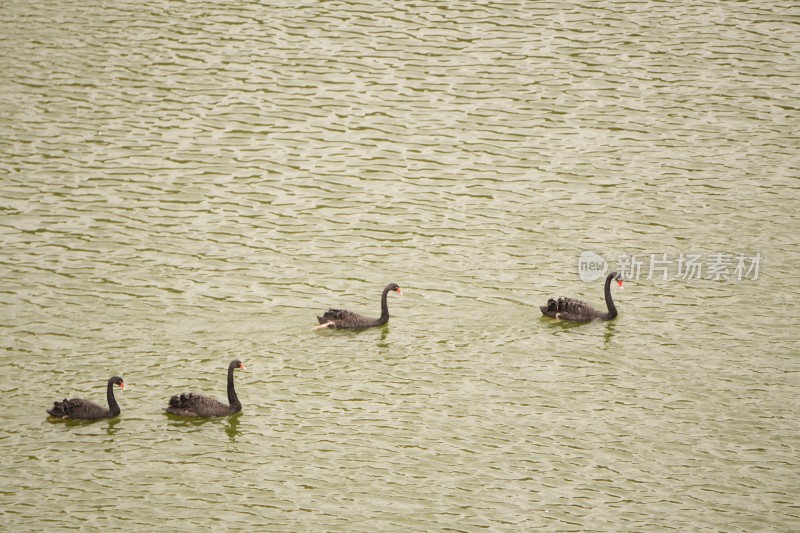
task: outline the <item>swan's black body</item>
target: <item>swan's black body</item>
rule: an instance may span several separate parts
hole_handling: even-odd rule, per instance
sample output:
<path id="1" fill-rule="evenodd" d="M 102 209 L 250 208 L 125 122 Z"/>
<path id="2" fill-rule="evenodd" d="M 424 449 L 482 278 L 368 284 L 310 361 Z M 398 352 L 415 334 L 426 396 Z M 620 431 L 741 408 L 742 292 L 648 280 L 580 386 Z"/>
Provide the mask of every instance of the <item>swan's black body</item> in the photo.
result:
<path id="1" fill-rule="evenodd" d="M 348 329 L 353 330 L 364 329 L 372 327 L 381 326 L 387 323 L 389 319 L 389 315 L 387 299 L 388 293 L 392 291 L 402 295 L 402 291 L 398 285 L 394 283 L 389 283 L 383 290 L 381 298 L 381 314 L 379 318 L 370 318 L 357 313 L 346 310 L 338 309 L 330 309 L 321 316 L 317 317 L 319 324 L 315 329 L 330 327 L 336 329 Z"/>
<path id="2" fill-rule="evenodd" d="M 234 388 L 233 371 L 238 368 L 245 369 L 245 365 L 238 360 L 234 360 L 229 364 L 227 378 L 227 392 L 229 404 L 225 404 L 216 399 L 206 395 L 197 393 L 185 393 L 171 397 L 166 412 L 174 415 L 192 417 L 211 417 L 231 415 L 241 411 L 242 407 Z"/>
<path id="3" fill-rule="evenodd" d="M 610 286 L 612 279 L 616 279 L 621 288 L 623 282 L 621 276 L 616 272 L 612 272 L 606 277 L 604 288 L 605 299 L 608 311 L 604 312 L 593 307 L 585 301 L 573 298 L 560 298 L 556 300 L 552 298 L 548 300 L 547 305 L 540 307 L 542 314 L 550 317 L 568 321 L 581 322 L 588 322 L 594 320 L 613 320 L 618 314 L 616 307 L 611 296 Z"/>
<path id="4" fill-rule="evenodd" d="M 90 401 L 78 398 L 68 399 L 54 402 L 53 407 L 46 412 L 51 416 L 65 419 L 77 419 L 92 420 L 115 417 L 119 415 L 121 411 L 119 406 L 115 399 L 113 389 L 114 385 L 119 385 L 121 389 L 125 388 L 123 379 L 117 375 L 108 380 L 107 387 L 107 402 L 109 407 L 107 408 Z"/>

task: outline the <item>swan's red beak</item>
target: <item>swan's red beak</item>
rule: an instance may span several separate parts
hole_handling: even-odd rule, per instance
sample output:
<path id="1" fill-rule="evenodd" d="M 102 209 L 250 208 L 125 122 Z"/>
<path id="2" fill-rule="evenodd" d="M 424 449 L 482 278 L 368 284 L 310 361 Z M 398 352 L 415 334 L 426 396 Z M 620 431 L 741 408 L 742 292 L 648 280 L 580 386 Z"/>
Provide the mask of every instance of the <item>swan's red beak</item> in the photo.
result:
<path id="1" fill-rule="evenodd" d="M 623 288 L 623 281 L 624 280 L 620 279 L 618 280 L 617 280 L 619 288 L 622 290 Z"/>
<path id="2" fill-rule="evenodd" d="M 244 363 L 240 363 L 239 368 L 243 370 L 246 370 L 246 367 Z"/>
<path id="3" fill-rule="evenodd" d="M 398 287 L 396 290 L 396 291 L 399 295 L 403 295 L 403 293 L 402 289 Z"/>
<path id="4" fill-rule="evenodd" d="M 120 389 L 125 390 L 125 383 L 123 382 L 122 381 L 119 385 Z"/>

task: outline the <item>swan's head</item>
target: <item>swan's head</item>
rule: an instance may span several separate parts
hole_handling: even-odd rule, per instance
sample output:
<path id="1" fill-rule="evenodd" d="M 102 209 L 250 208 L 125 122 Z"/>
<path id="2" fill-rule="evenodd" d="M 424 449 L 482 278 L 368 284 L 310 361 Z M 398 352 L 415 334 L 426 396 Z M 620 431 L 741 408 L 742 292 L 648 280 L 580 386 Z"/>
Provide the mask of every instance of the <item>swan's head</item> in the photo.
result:
<path id="1" fill-rule="evenodd" d="M 235 360 L 230 363 L 230 367 L 236 369 L 246 370 L 246 367 L 239 359 Z"/>
<path id="2" fill-rule="evenodd" d="M 125 386 L 123 378 L 122 378 L 118 376 L 113 376 L 110 381 L 114 384 L 119 385 L 120 389 L 125 390 Z"/>
<path id="3" fill-rule="evenodd" d="M 617 280 L 618 285 L 621 290 L 623 289 L 623 280 L 622 275 L 623 274 L 619 273 L 614 272 L 616 273 L 612 273 L 613 279 Z"/>
<path id="4" fill-rule="evenodd" d="M 395 283 L 391 283 L 385 288 L 389 291 L 393 291 L 396 292 L 400 295 L 404 294 L 403 293 L 401 288 Z"/>

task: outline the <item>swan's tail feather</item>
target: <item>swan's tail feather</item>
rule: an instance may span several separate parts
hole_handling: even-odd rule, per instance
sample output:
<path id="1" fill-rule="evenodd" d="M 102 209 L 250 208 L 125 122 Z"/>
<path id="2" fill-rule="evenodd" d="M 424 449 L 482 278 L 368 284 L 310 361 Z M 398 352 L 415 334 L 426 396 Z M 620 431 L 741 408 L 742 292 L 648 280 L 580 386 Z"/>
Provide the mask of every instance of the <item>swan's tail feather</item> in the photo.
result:
<path id="1" fill-rule="evenodd" d="M 47 410 L 48 414 L 55 417 L 63 417 L 67 415 L 67 413 L 65 409 L 65 405 L 68 400 L 66 398 L 62 401 L 55 401 L 52 408 Z"/>

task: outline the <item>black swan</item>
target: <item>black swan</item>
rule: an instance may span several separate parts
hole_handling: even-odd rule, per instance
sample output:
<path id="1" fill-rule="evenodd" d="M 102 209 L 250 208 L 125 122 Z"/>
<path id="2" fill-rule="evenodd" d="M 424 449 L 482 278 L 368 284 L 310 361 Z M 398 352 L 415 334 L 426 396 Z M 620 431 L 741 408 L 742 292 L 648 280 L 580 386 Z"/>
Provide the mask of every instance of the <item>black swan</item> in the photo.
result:
<path id="1" fill-rule="evenodd" d="M 61 401 L 55 401 L 52 408 L 46 411 L 49 415 L 63 419 L 79 419 L 92 420 L 115 417 L 120 414 L 120 408 L 115 399 L 113 389 L 114 385 L 119 385 L 122 390 L 126 389 L 122 378 L 118 376 L 114 376 L 109 379 L 107 385 L 107 401 L 109 409 L 87 400 L 78 398 L 68 399 Z"/>
<path id="2" fill-rule="evenodd" d="M 389 283 L 383 290 L 381 298 L 381 314 L 379 318 L 370 318 L 347 310 L 335 309 L 330 309 L 321 316 L 317 317 L 319 324 L 312 329 L 328 328 L 358 330 L 377 326 L 381 326 L 387 323 L 389 319 L 389 314 L 387 300 L 387 296 L 390 291 L 398 292 L 399 296 L 403 294 L 401 288 L 395 283 Z"/>
<path id="3" fill-rule="evenodd" d="M 242 410 L 242 405 L 238 398 L 234 388 L 234 380 L 233 375 L 234 369 L 246 369 L 245 365 L 239 360 L 234 360 L 229 364 L 227 378 L 227 390 L 229 406 L 207 395 L 196 393 L 185 393 L 171 397 L 166 412 L 174 415 L 192 417 L 212 417 L 232 415 Z"/>
<path id="4" fill-rule="evenodd" d="M 607 321 L 615 318 L 618 313 L 611 296 L 610 284 L 613 278 L 617 281 L 621 290 L 623 286 L 623 278 L 616 272 L 611 272 L 606 278 L 604 287 L 605 299 L 608 311 L 604 312 L 596 309 L 584 301 L 573 298 L 569 298 L 549 299 L 546 306 L 539 306 L 543 315 L 567 321 L 586 322 L 598 319 Z"/>

